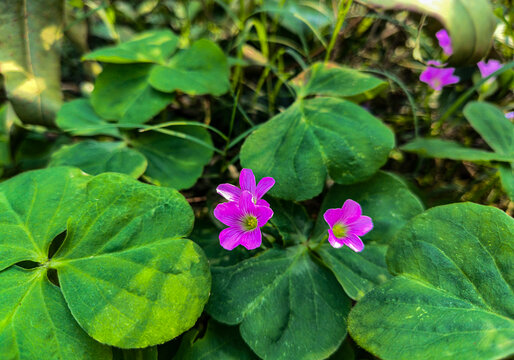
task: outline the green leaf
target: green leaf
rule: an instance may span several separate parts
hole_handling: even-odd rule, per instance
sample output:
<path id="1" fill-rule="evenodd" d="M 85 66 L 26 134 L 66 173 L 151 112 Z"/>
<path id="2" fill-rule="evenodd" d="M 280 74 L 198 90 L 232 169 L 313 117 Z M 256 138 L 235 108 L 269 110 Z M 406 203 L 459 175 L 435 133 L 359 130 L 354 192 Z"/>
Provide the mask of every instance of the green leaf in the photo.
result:
<path id="1" fill-rule="evenodd" d="M 411 359 L 434 358 L 436 353 L 438 359 L 495 359 L 507 357 L 514 353 L 514 302 L 512 260 L 514 256 L 514 220 L 498 209 L 470 203 L 460 203 L 433 208 L 419 215 L 403 228 L 388 250 L 387 259 L 390 270 L 398 276 L 367 294 L 352 310 L 349 320 L 349 331 L 359 345 L 382 359 Z"/>
<path id="2" fill-rule="evenodd" d="M 53 154 L 49 166 L 70 166 L 77 167 L 89 174 L 96 175 L 106 172 L 116 172 L 129 175 L 134 178 L 139 178 L 145 171 L 147 167 L 147 160 L 142 154 L 135 150 L 128 148 L 124 142 L 101 142 L 93 140 L 88 140 L 70 145 L 65 145 Z"/>
<path id="3" fill-rule="evenodd" d="M 372 218 L 374 229 L 363 237 L 365 243 L 374 242 L 388 245 L 400 229 L 413 217 L 422 212 L 424 208 L 420 200 L 414 195 L 400 178 L 390 173 L 379 171 L 375 176 L 364 182 L 348 186 L 334 185 L 325 196 L 314 232 L 314 237 L 319 238 L 327 234 L 328 226 L 323 217 L 324 212 L 330 208 L 341 208 L 348 198 L 358 202 L 362 208 L 363 214 Z"/>
<path id="4" fill-rule="evenodd" d="M 207 309 L 208 313 L 217 320 L 230 325 L 240 324 L 240 331 L 243 338 L 256 354 L 265 359 L 324 359 L 337 350 L 346 335 L 346 318 L 350 308 L 350 302 L 329 270 L 319 265 L 310 255 L 306 247 L 298 246 L 284 250 L 272 249 L 257 256 L 230 267 L 212 267 L 213 284 L 211 297 Z"/>
<path id="5" fill-rule="evenodd" d="M 127 64 L 123 65 L 113 64 L 107 64 L 95 83 L 95 88 L 91 95 L 91 103 L 97 113 L 102 117 L 109 120 L 113 120 L 121 123 L 140 124 L 147 122 L 165 108 L 168 104 L 172 102 L 174 95 L 165 93 L 158 91 L 151 87 L 148 81 L 150 72 L 154 65 L 150 64 Z"/>
<path id="6" fill-rule="evenodd" d="M 152 30 L 139 34 L 129 41 L 113 46 L 102 48 L 85 55 L 82 60 L 95 60 L 110 63 L 124 64 L 131 63 L 162 63 L 175 52 L 178 44 L 178 38 L 172 31 L 165 29 L 159 30 Z"/>
<path id="7" fill-rule="evenodd" d="M 309 217 L 304 207 L 293 202 L 270 198 L 269 202 L 274 212 L 271 223 L 276 226 L 285 244 L 299 244 L 308 240 L 313 225 L 313 221 Z"/>
<path id="8" fill-rule="evenodd" d="M 158 351 L 157 346 L 153 346 L 155 347 L 150 347 L 142 349 L 123 349 L 113 348 L 113 360 L 158 360 Z"/>
<path id="9" fill-rule="evenodd" d="M 26 270 L 15 266 L 0 272 L 0 281 L 2 300 L 0 304 L 0 351 L 3 359 L 43 360 L 72 359 L 90 359 L 109 360 L 113 358 L 110 348 L 94 341 L 80 328 L 73 318 L 58 287 L 49 282 L 44 267 L 36 270 Z"/>
<path id="10" fill-rule="evenodd" d="M 26 172 L 4 182 L 0 183 L 0 271 L 20 261 L 29 260 L 41 263 L 46 262 L 49 247 L 52 240 L 66 229 L 66 223 L 69 217 L 79 210 L 78 204 L 84 203 L 86 196 L 86 183 L 91 178 L 78 169 L 66 168 L 62 167 L 45 170 Z"/>
<path id="11" fill-rule="evenodd" d="M 3 104 L 5 105 L 0 106 L 0 177 L 3 171 L 3 167 L 11 163 L 10 144 L 10 124 L 8 123 L 7 110 L 7 104 Z"/>
<path id="12" fill-rule="evenodd" d="M 358 253 L 354 252 L 347 247 L 340 249 L 334 249 L 327 242 L 318 251 L 323 261 L 332 271 L 349 297 L 355 300 L 359 300 L 368 292 L 378 285 L 390 278 L 385 261 L 386 245 L 390 243 L 398 231 L 413 217 L 423 211 L 423 206 L 418 198 L 410 192 L 406 184 L 396 176 L 380 171 L 368 181 L 349 186 L 334 185 L 325 196 L 314 232 L 314 237 L 319 239 L 327 235 L 328 226 L 322 216 L 328 208 L 340 208 L 348 198 L 358 202 L 362 208 L 363 214 L 372 218 L 374 227 L 372 231 L 362 237 L 365 243 L 365 251 Z"/>
<path id="13" fill-rule="evenodd" d="M 501 178 L 502 185 L 505 191 L 511 200 L 512 201 L 514 201 L 514 163 L 511 163 L 510 166 L 504 165 L 500 165 L 499 168 L 500 180 Z"/>
<path id="14" fill-rule="evenodd" d="M 0 48 L 0 70 L 4 78 L 7 95 L 18 117 L 25 123 L 52 126 L 57 112 L 61 105 L 60 47 L 64 14 L 64 2 L 60 0 L 43 0 L 39 1 L 12 0 L 0 2 L 0 33 L 4 34 Z"/>
<path id="15" fill-rule="evenodd" d="M 386 9 L 405 9 L 428 14 L 436 19 L 448 30 L 452 42 L 453 54 L 449 61 L 455 64 L 475 64 L 488 54 L 493 38 L 493 34 L 497 24 L 496 19 L 492 11 L 491 4 L 486 0 L 476 0 L 472 1 L 464 0 L 430 1 L 422 0 L 360 0 L 361 3 Z"/>
<path id="16" fill-rule="evenodd" d="M 246 140 L 241 150 L 241 162 L 244 167 L 251 168 L 257 177 L 272 176 L 277 182 L 269 194 L 283 199 L 300 200 L 310 199 L 322 191 L 328 173 L 337 183 L 348 184 L 358 182 L 370 177 L 386 162 L 389 152 L 394 147 L 394 137 L 392 131 L 362 108 L 348 101 L 332 98 L 315 98 L 296 102 L 284 112 L 274 117 L 251 134 Z"/>
<path id="17" fill-rule="evenodd" d="M 132 140 L 131 144 L 148 159 L 148 167 L 145 175 L 154 183 L 158 185 L 167 186 L 177 189 L 185 189 L 193 186 L 202 173 L 204 166 L 209 162 L 214 152 L 186 139 L 182 138 L 174 137 L 158 133 L 144 133 Z M 173 130 L 190 135 L 212 145 L 212 141 L 208 132 L 203 128 L 192 126 L 176 126 Z"/>
<path id="18" fill-rule="evenodd" d="M 514 124 L 509 121 L 501 110 L 495 106 L 491 104 L 483 102 L 471 102 L 464 108 L 464 114 L 473 127 L 484 139 L 488 144 L 496 153 L 508 156 L 514 157 Z"/>
<path id="19" fill-rule="evenodd" d="M 118 128 L 107 128 L 106 125 L 110 124 L 97 115 L 97 114 L 92 107 L 90 101 L 86 99 L 77 99 L 66 103 L 62 106 L 57 115 L 56 122 L 59 127 L 64 131 L 68 131 L 75 136 L 83 136 L 106 135 L 119 138 L 120 134 Z"/>
<path id="20" fill-rule="evenodd" d="M 369 99 L 387 87 L 387 83 L 373 76 L 349 68 L 341 67 L 334 63 L 326 64 L 318 62 L 314 64 L 309 68 L 305 70 L 292 80 L 291 83 L 297 90 L 299 97 L 305 97 L 311 95 L 320 95 L 338 97 L 354 97 L 361 94 L 364 99 Z"/>
<path id="21" fill-rule="evenodd" d="M 426 157 L 435 158 L 443 158 L 455 160 L 480 161 L 501 161 L 510 162 L 514 161 L 514 155 L 507 155 L 471 148 L 467 148 L 454 141 L 431 138 L 418 138 L 401 147 L 402 150 L 419 154 Z"/>
<path id="22" fill-rule="evenodd" d="M 194 218 L 192 210 L 183 196 L 174 190 L 140 183 L 120 174 L 109 173 L 96 176 L 87 185 L 88 201 L 82 207 L 82 211 L 68 222 L 67 238 L 48 266 L 57 269 L 62 291 L 74 318 L 89 335 L 100 342 L 123 348 L 139 348 L 163 343 L 177 336 L 194 325 L 207 301 L 210 289 L 210 275 L 207 259 L 198 245 L 182 237 L 190 232 Z"/>
<path id="23" fill-rule="evenodd" d="M 237 328 L 224 325 L 211 320 L 207 325 L 207 329 L 202 338 L 198 338 L 198 330 L 192 330 L 183 337 L 180 348 L 174 358 L 176 360 L 195 360 L 199 359 L 206 360 L 252 360 L 258 358 L 248 347 L 241 338 Z"/>
<path id="24" fill-rule="evenodd" d="M 149 82 L 155 89 L 165 92 L 171 92 L 179 90 L 190 95 L 197 95 L 210 94 L 218 96 L 226 93 L 229 89 L 229 68 L 226 56 L 216 43 L 206 39 L 202 39 L 193 43 L 191 47 L 181 51 L 173 57 L 167 65 L 160 65 L 153 67 L 150 73 Z"/>

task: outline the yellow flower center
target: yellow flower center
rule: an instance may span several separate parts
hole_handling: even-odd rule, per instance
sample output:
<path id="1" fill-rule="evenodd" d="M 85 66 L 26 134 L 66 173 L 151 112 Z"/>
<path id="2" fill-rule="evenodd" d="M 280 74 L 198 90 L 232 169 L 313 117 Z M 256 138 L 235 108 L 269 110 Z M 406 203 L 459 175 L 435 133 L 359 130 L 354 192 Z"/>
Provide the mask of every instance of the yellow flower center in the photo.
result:
<path id="1" fill-rule="evenodd" d="M 333 233 L 336 238 L 342 238 L 346 237 L 347 233 L 347 227 L 341 224 L 335 224 L 332 229 Z"/>
<path id="2" fill-rule="evenodd" d="M 246 217 L 243 222 L 243 227 L 248 231 L 257 228 L 258 224 L 257 218 L 254 216 L 250 215 Z"/>

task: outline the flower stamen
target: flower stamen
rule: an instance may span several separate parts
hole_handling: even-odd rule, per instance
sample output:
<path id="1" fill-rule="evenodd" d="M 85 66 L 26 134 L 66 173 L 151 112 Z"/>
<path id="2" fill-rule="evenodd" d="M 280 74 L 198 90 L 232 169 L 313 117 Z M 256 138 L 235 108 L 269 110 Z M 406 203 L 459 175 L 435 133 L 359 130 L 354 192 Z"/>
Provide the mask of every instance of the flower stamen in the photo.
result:
<path id="1" fill-rule="evenodd" d="M 243 219 L 243 228 L 248 231 L 254 230 L 258 226 L 258 222 L 256 217 L 251 215 L 248 215 L 247 217 Z"/>
<path id="2" fill-rule="evenodd" d="M 333 233 L 336 238 L 345 238 L 347 235 L 347 227 L 341 224 L 335 224 L 332 229 Z"/>

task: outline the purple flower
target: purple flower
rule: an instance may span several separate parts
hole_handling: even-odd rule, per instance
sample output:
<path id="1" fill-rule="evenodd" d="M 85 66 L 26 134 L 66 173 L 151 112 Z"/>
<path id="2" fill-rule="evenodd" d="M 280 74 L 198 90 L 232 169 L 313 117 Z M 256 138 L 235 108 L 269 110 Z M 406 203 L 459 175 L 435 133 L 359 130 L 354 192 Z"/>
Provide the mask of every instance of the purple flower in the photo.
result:
<path id="1" fill-rule="evenodd" d="M 257 185 L 253 171 L 245 168 L 241 171 L 239 180 L 241 189 L 229 183 L 221 184 L 217 187 L 217 192 L 227 200 L 238 202 L 243 191 L 249 191 L 252 196 L 252 201 L 259 206 L 271 206 L 266 201 L 262 199 L 265 193 L 269 191 L 275 185 L 275 180 L 271 177 L 265 177 L 261 179 Z"/>
<path id="2" fill-rule="evenodd" d="M 442 29 L 435 34 L 435 35 L 438 40 L 439 44 L 439 45 L 443 50 L 444 54 L 448 55 L 449 56 L 453 54 L 452 44 L 451 43 L 451 39 L 448 33 L 445 29 Z"/>
<path id="3" fill-rule="evenodd" d="M 221 231 L 219 237 L 221 246 L 227 250 L 232 250 L 239 245 L 241 245 L 249 250 L 255 249 L 261 245 L 262 237 L 260 227 L 264 226 L 273 215 L 271 208 L 267 206 L 259 206 L 254 204 L 252 194 L 248 191 L 244 190 L 239 194 L 237 202 L 228 202 L 219 204 L 214 210 L 214 214 L 217 219 L 229 227 Z"/>
<path id="4" fill-rule="evenodd" d="M 356 252 L 360 252 L 364 249 L 364 245 L 362 241 L 359 237 L 364 235 L 370 231 L 373 227 L 372 219 L 367 216 L 362 216 L 362 211 L 360 205 L 356 202 L 348 198 L 343 205 L 342 208 L 332 209 L 328 209 L 324 214 L 324 218 L 330 227 L 328 239 L 329 243 L 335 248 L 339 248 L 345 245 L 349 247 Z"/>
<path id="5" fill-rule="evenodd" d="M 505 114 L 505 117 L 510 120 L 514 119 L 514 111 L 510 112 L 509 112 Z"/>
<path id="6" fill-rule="evenodd" d="M 435 61 L 429 61 L 426 69 L 421 73 L 420 77 L 420 81 L 427 83 L 431 87 L 435 90 L 441 90 L 444 86 L 456 83 L 458 83 L 460 79 L 454 75 L 455 68 L 442 68 L 430 66 L 431 65 L 442 66 L 441 62 Z"/>
<path id="7" fill-rule="evenodd" d="M 486 78 L 486 77 L 500 69 L 503 65 L 497 60 L 492 59 L 487 62 L 487 63 L 483 61 L 480 61 L 477 65 L 480 71 L 482 78 Z"/>

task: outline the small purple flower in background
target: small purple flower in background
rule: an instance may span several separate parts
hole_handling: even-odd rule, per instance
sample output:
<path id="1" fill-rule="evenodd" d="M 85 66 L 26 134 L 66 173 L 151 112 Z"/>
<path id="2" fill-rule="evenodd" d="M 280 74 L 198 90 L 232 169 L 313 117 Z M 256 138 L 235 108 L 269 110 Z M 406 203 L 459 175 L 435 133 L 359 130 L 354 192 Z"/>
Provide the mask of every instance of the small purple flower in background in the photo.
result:
<path id="1" fill-rule="evenodd" d="M 492 59 L 487 62 L 487 63 L 484 61 L 480 61 L 477 65 L 480 71 L 482 78 L 484 78 L 495 72 L 501 68 L 502 66 L 501 62 L 497 60 Z M 494 76 L 493 78 L 490 79 L 494 79 Z"/>
<path id="2" fill-rule="evenodd" d="M 239 180 L 241 189 L 229 183 L 221 184 L 217 187 L 217 192 L 226 199 L 230 201 L 239 201 L 240 196 L 243 191 L 248 191 L 251 193 L 253 202 L 260 206 L 271 206 L 266 201 L 262 199 L 265 193 L 269 191 L 275 185 L 275 180 L 271 177 L 265 177 L 261 179 L 257 185 L 252 169 L 242 169 Z"/>
<path id="3" fill-rule="evenodd" d="M 505 117 L 510 120 L 514 119 L 514 111 L 510 112 L 509 112 L 505 114 Z"/>
<path id="4" fill-rule="evenodd" d="M 443 65 L 439 62 L 430 60 L 427 64 L 427 68 L 421 73 L 420 77 L 420 81 L 427 83 L 431 87 L 435 90 L 441 90 L 444 86 L 452 84 L 458 83 L 460 79 L 454 75 L 455 68 L 442 68 L 430 66 L 430 65 L 441 66 Z"/>
<path id="5" fill-rule="evenodd" d="M 249 250 L 257 248 L 261 245 L 262 237 L 260 227 L 264 226 L 273 215 L 271 208 L 267 206 L 259 206 L 254 204 L 252 195 L 249 191 L 243 190 L 240 194 L 237 202 L 228 202 L 219 204 L 214 210 L 214 214 L 217 219 L 229 227 L 221 231 L 219 237 L 221 246 L 227 250 L 232 250 L 240 244 Z"/>
<path id="6" fill-rule="evenodd" d="M 342 208 L 332 209 L 328 209 L 324 214 L 324 218 L 330 228 L 328 231 L 329 234 L 328 239 L 329 243 L 335 248 L 339 248 L 345 245 L 356 252 L 360 252 L 364 249 L 364 245 L 362 241 L 359 237 L 364 235 L 370 231 L 373 227 L 372 219 L 370 217 L 362 215 L 362 211 L 360 205 L 356 202 L 348 198 L 343 205 Z"/>
<path id="7" fill-rule="evenodd" d="M 435 34 L 435 35 L 438 40 L 440 48 L 441 47 L 442 48 L 445 55 L 449 56 L 453 54 L 451 39 L 448 33 L 445 29 L 442 29 Z"/>

